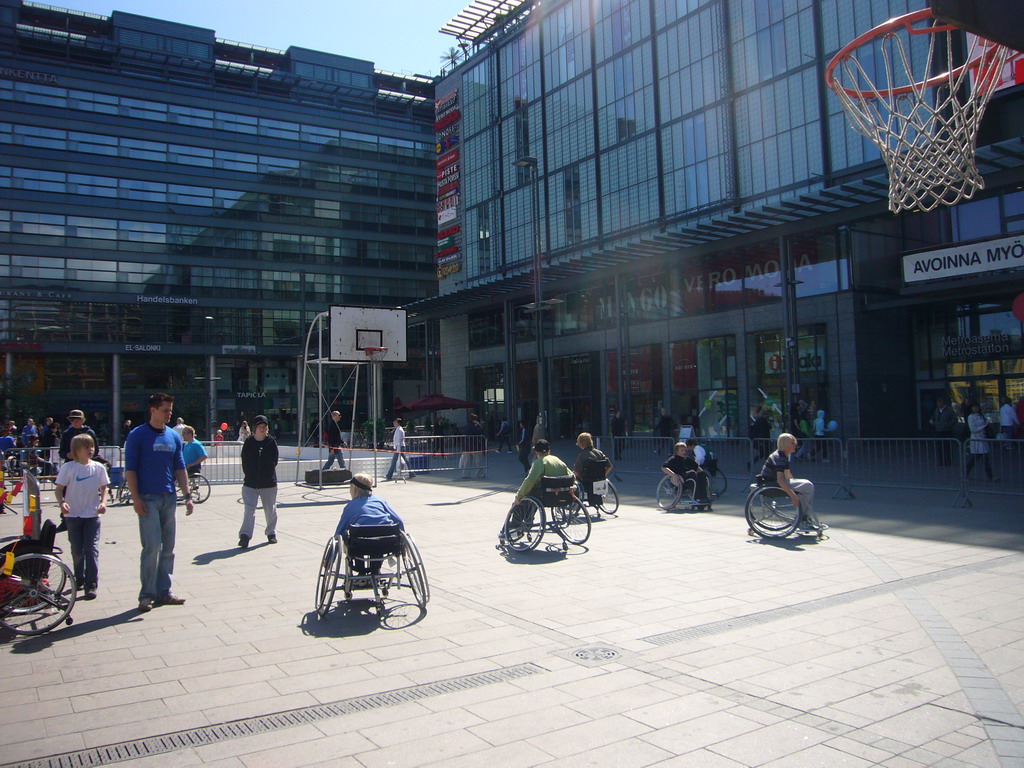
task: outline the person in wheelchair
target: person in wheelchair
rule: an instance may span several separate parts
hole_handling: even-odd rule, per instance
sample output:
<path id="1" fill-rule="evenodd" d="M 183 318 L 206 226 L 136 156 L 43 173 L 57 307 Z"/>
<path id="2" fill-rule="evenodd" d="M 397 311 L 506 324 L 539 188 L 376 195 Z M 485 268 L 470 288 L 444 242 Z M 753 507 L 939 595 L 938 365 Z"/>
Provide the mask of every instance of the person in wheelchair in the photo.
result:
<path id="1" fill-rule="evenodd" d="M 709 482 L 707 474 L 697 462 L 691 454 L 687 443 L 680 441 L 675 444 L 673 456 L 662 464 L 662 472 L 671 478 L 673 483 L 678 487 L 688 480 L 694 481 L 694 501 L 699 504 L 710 505 Z"/>
<path id="2" fill-rule="evenodd" d="M 581 450 L 576 459 L 573 470 L 576 477 L 582 484 L 589 507 L 600 507 L 600 498 L 593 497 L 593 485 L 595 481 L 604 480 L 612 471 L 613 465 L 604 453 L 594 447 L 592 435 L 586 432 L 581 432 L 577 439 L 576 444 Z"/>
<path id="3" fill-rule="evenodd" d="M 372 496 L 373 481 L 370 476 L 360 473 L 353 476 L 350 485 L 351 500 L 346 504 L 334 534 L 342 536 L 346 544 L 350 543 L 352 526 L 382 526 L 397 525 L 400 530 L 405 530 L 404 522 L 385 500 Z M 354 569 L 362 575 L 379 573 L 382 563 L 378 561 L 361 561 L 357 558 L 354 563 Z"/>
<path id="4" fill-rule="evenodd" d="M 549 441 L 545 439 L 538 439 L 533 446 L 533 450 L 536 457 L 527 476 L 520 487 L 516 495 L 515 502 L 517 503 L 527 496 L 540 484 L 543 477 L 565 477 L 573 474 L 567 465 L 560 459 L 552 454 Z"/>
<path id="5" fill-rule="evenodd" d="M 797 449 L 798 439 L 790 433 L 781 433 L 777 439 L 777 450 L 767 457 L 760 473 L 756 479 L 759 485 L 776 485 L 789 496 L 794 505 L 800 510 L 801 524 L 805 528 L 817 519 L 813 511 L 814 484 L 807 479 L 797 479 L 792 476 L 790 466 L 790 457 Z"/>

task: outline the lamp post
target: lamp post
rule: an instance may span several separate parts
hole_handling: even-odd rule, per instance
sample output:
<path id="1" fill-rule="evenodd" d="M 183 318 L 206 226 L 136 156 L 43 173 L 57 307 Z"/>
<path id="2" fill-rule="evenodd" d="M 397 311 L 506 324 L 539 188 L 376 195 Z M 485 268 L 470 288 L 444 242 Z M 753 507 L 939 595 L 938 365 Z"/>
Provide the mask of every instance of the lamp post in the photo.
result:
<path id="1" fill-rule="evenodd" d="M 531 187 L 532 204 L 534 295 L 534 303 L 525 310 L 536 314 L 536 340 L 538 409 L 537 420 L 540 436 L 547 437 L 547 378 L 543 347 L 543 317 L 542 310 L 546 308 L 543 299 L 539 188 L 539 167 L 538 158 L 531 156 L 523 156 L 513 161 L 514 166 L 529 169 L 529 176 Z"/>

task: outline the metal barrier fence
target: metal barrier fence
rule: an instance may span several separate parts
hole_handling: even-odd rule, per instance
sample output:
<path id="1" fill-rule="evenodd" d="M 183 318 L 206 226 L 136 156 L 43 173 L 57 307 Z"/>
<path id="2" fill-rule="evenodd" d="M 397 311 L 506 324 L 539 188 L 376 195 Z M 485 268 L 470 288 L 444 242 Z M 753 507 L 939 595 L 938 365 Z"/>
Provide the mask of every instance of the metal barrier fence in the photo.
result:
<path id="1" fill-rule="evenodd" d="M 964 445 L 964 481 L 962 492 L 965 505 L 972 506 L 969 497 L 971 493 L 978 492 L 1012 495 L 1024 495 L 1024 440 L 987 439 L 985 440 L 968 440 Z"/>
<path id="2" fill-rule="evenodd" d="M 630 473 L 636 472 L 660 474 L 660 467 L 672 454 L 672 449 L 675 442 L 673 438 L 649 436 L 630 436 L 628 437 L 597 437 L 597 446 L 611 461 L 615 468 L 615 472 Z"/>
<path id="3" fill-rule="evenodd" d="M 452 435 L 448 436 L 406 436 L 403 457 L 408 472 L 414 475 L 438 471 L 461 471 L 464 478 L 470 479 L 487 476 L 488 452 L 484 435 Z M 390 453 L 387 460 L 390 467 Z"/>
<path id="4" fill-rule="evenodd" d="M 846 440 L 845 476 L 848 484 L 881 487 L 948 490 L 959 492 L 962 488 L 963 444 L 952 438 L 891 439 L 887 438 L 851 438 Z"/>
<path id="5" fill-rule="evenodd" d="M 839 438 L 801 438 L 798 442 L 798 451 L 791 456 L 791 465 L 794 476 L 808 478 L 814 482 L 840 485 L 840 489 L 835 493 L 836 497 L 845 490 L 847 494 L 845 471 L 846 467 L 846 453 L 843 442 Z M 763 458 L 751 467 L 754 474 L 760 472 L 763 462 Z M 773 443 L 772 451 L 776 450 Z"/>

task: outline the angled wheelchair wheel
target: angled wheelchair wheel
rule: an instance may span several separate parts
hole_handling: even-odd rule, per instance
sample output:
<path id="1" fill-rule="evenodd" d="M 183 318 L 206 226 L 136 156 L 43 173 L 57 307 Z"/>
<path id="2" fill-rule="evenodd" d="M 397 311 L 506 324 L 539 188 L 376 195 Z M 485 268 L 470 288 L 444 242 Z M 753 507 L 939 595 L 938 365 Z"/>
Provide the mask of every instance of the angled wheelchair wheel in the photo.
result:
<path id="1" fill-rule="evenodd" d="M 682 496 L 683 490 L 682 485 L 677 485 L 672 482 L 672 477 L 664 476 L 658 485 L 656 494 L 658 506 L 663 510 L 670 510 L 678 504 Z"/>
<path id="2" fill-rule="evenodd" d="M 72 570 L 56 556 L 39 553 L 30 553 L 16 558 L 13 575 L 0 578 L 0 626 L 18 635 L 38 635 L 49 631 L 63 623 L 72 624 L 73 620 L 70 615 L 76 600 L 76 588 Z"/>
<path id="3" fill-rule="evenodd" d="M 430 598 L 429 585 L 424 563 L 417 546 L 410 534 L 403 532 L 404 548 L 402 556 L 404 569 L 408 584 L 412 591 L 417 604 L 421 609 L 425 607 Z"/>
<path id="4" fill-rule="evenodd" d="M 792 534 L 797 527 L 800 519 L 799 509 L 782 489 L 774 487 L 765 487 L 752 492 L 748 498 L 745 507 L 745 514 L 749 527 L 759 535 L 766 538 L 784 538 Z"/>
<path id="5" fill-rule="evenodd" d="M 513 505 L 506 517 L 502 532 L 504 545 L 513 551 L 526 552 L 534 549 L 539 544 L 545 530 L 545 516 L 543 508 L 536 500 L 528 497 Z"/>
<path id="6" fill-rule="evenodd" d="M 339 565 L 341 554 L 341 547 L 336 538 L 332 538 L 326 545 L 321 560 L 319 573 L 316 588 L 316 608 L 318 616 L 322 619 L 326 616 L 333 604 L 335 594 L 337 587 Z"/>
<path id="7" fill-rule="evenodd" d="M 582 545 L 589 539 L 592 529 L 592 522 L 586 509 L 580 501 L 574 498 L 562 504 L 557 505 L 550 508 L 551 520 L 557 531 L 567 542 L 576 545 Z"/>
<path id="8" fill-rule="evenodd" d="M 720 497 L 726 493 L 728 486 L 728 482 L 726 477 L 720 468 L 716 468 L 715 472 L 709 476 L 710 492 L 713 498 Z"/>
<path id="9" fill-rule="evenodd" d="M 190 478 L 190 485 L 191 497 L 194 503 L 203 503 L 209 498 L 211 491 L 211 486 L 207 478 L 202 475 L 195 475 Z"/>
<path id="10" fill-rule="evenodd" d="M 617 514 L 619 507 L 619 499 L 616 488 L 611 481 L 606 481 L 606 493 L 602 498 L 602 502 L 600 506 L 601 511 L 608 514 L 613 515 Z"/>

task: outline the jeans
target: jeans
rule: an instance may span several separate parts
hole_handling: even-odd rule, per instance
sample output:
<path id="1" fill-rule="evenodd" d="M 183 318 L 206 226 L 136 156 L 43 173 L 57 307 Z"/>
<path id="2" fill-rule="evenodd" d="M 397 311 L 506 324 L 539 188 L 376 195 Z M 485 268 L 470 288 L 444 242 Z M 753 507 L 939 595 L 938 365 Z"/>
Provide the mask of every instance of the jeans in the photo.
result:
<path id="1" fill-rule="evenodd" d="M 793 479 L 788 481 L 791 488 L 796 494 L 800 502 L 800 511 L 805 522 L 818 523 L 818 519 L 813 511 L 814 486 L 811 481 L 802 479 Z"/>
<path id="2" fill-rule="evenodd" d="M 262 504 L 266 523 L 265 533 L 268 537 L 276 534 L 276 528 L 278 517 L 276 509 L 276 501 L 278 489 L 276 486 L 258 489 L 242 486 L 242 498 L 244 507 L 243 520 L 239 533 L 240 537 L 252 538 L 255 526 L 255 513 L 257 501 Z"/>
<path id="3" fill-rule="evenodd" d="M 66 524 L 72 555 L 76 585 L 80 586 L 85 585 L 94 586 L 98 585 L 98 547 L 100 532 L 100 517 L 77 517 L 65 516 L 64 520 Z"/>
<path id="4" fill-rule="evenodd" d="M 140 573 L 141 587 L 138 600 L 154 600 L 165 597 L 171 592 L 171 588 L 174 560 L 174 550 L 176 530 L 176 493 L 142 494 L 142 501 L 146 507 L 148 514 L 138 517 L 142 549 L 140 561 Z"/>
<path id="5" fill-rule="evenodd" d="M 391 480 L 401 461 L 403 461 L 402 453 L 400 451 L 396 451 L 393 455 L 391 464 L 386 476 L 385 480 Z"/>
<path id="6" fill-rule="evenodd" d="M 322 470 L 330 469 L 336 460 L 340 469 L 345 469 L 345 464 L 341 447 L 333 447 L 328 450 L 330 450 L 329 457 Z"/>

